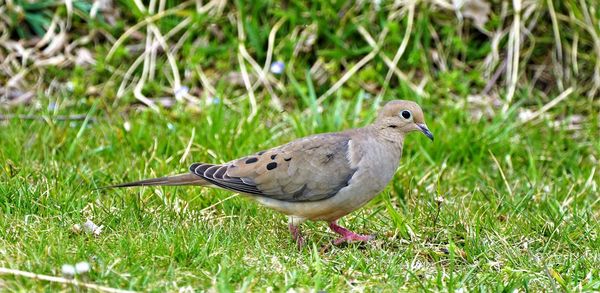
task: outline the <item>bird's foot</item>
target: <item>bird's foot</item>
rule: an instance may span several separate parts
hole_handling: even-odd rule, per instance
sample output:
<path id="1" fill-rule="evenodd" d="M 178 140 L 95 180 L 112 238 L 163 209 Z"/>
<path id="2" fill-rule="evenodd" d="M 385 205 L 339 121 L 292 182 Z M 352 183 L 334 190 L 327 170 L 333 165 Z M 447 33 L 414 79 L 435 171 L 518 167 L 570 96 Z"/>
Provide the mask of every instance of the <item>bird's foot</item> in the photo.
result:
<path id="1" fill-rule="evenodd" d="M 301 250 L 303 246 L 305 241 L 300 232 L 299 226 L 296 226 L 290 223 L 289 225 L 289 229 L 293 239 L 296 241 L 298 249 Z"/>
<path id="2" fill-rule="evenodd" d="M 338 234 L 343 236 L 334 241 L 334 245 L 339 245 L 343 243 L 358 242 L 367 242 L 375 238 L 373 235 L 363 235 L 355 233 L 337 224 L 335 220 L 329 223 L 329 227 Z"/>
<path id="3" fill-rule="evenodd" d="M 351 232 L 351 234 L 343 236 L 333 241 L 335 246 L 345 243 L 358 242 L 367 242 L 376 238 L 372 235 L 366 235 L 358 234 Z"/>

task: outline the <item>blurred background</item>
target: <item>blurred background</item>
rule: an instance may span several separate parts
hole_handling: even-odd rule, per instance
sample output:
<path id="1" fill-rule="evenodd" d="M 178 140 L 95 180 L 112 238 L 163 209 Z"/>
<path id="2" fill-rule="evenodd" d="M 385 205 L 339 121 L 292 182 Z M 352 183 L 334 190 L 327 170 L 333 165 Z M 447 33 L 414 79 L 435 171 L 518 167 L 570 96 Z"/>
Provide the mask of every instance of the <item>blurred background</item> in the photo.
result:
<path id="1" fill-rule="evenodd" d="M 58 276 L 62 264 L 89 261 L 92 269 L 86 280 L 114 287 L 141 290 L 176 290 L 212 287 L 222 291 L 306 288 L 337 291 L 355 288 L 452 290 L 462 288 L 599 290 L 598 162 L 600 149 L 600 7 L 597 0 L 536 1 L 442 0 L 414 1 L 300 1 L 42 0 L 2 0 L 0 8 L 0 248 L 0 266 Z M 418 101 L 436 138 L 434 145 L 418 135 L 408 137 L 399 172 L 390 187 L 370 205 L 345 221 L 359 231 L 374 231 L 380 236 L 374 247 L 319 250 L 332 238 L 320 223 L 307 224 L 309 237 L 314 239 L 313 254 L 297 252 L 288 239 L 284 218 L 226 192 L 184 188 L 99 191 L 95 188 L 125 181 L 183 172 L 192 161 L 223 162 L 311 134 L 362 126 L 372 121 L 378 108 L 392 98 Z M 64 286 L 11 276 L 0 287 L 47 290 Z M 90 220 L 105 228 L 101 235 L 83 236 L 71 228 Z"/>
<path id="2" fill-rule="evenodd" d="M 224 102 L 236 107 L 245 107 L 244 100 L 250 100 L 251 113 L 255 113 L 257 103 L 265 103 L 277 111 L 290 107 L 302 106 L 311 88 L 319 104 L 337 98 L 354 99 L 360 96 L 422 99 L 466 105 L 476 119 L 493 116 L 499 109 L 505 111 L 515 104 L 521 104 L 519 112 L 526 116 L 528 106 L 543 105 L 564 92 L 579 98 L 579 104 L 589 104 L 598 94 L 600 83 L 600 44 L 597 1 L 503 1 L 467 0 L 445 1 L 327 1 L 310 3 L 257 1 L 252 3 L 217 1 L 79 1 L 13 1 L 1 4 L 1 53 L 2 103 L 6 107 L 40 103 L 39 96 L 69 96 L 63 108 L 75 101 L 101 100 L 114 106 L 139 103 L 156 110 L 161 106 L 167 109 L 180 106 L 200 111 L 206 103 Z"/>

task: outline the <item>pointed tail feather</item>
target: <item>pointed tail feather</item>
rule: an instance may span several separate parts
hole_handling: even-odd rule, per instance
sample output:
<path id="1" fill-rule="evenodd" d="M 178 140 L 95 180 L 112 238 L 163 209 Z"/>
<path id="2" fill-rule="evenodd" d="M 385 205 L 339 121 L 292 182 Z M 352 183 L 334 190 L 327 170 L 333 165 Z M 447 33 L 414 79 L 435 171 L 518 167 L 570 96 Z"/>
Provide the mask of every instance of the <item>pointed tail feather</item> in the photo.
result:
<path id="1" fill-rule="evenodd" d="M 206 185 L 210 184 L 207 181 L 196 175 L 191 173 L 186 173 L 177 175 L 164 177 L 148 179 L 138 181 L 119 184 L 105 187 L 108 188 L 135 187 L 138 186 L 171 186 L 194 185 Z"/>

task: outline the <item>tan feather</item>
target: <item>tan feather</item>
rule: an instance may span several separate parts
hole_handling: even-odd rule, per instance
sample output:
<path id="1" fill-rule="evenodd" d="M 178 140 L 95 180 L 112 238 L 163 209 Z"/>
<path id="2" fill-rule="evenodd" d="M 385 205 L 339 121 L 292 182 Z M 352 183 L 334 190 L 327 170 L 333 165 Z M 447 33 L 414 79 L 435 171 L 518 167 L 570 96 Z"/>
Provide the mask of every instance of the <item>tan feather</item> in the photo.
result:
<path id="1" fill-rule="evenodd" d="M 300 246 L 301 240 L 296 225 L 306 219 L 330 221 L 330 226 L 347 240 L 365 240 L 370 238 L 365 236 L 357 235 L 337 225 L 335 220 L 361 207 L 382 191 L 392 178 L 398 166 L 402 152 L 405 134 L 418 130 L 433 140 L 433 135 L 426 126 L 421 108 L 416 103 L 409 101 L 391 101 L 384 106 L 373 124 L 360 128 L 334 133 L 319 134 L 299 139 L 277 147 L 222 164 L 196 163 L 189 167 L 191 173 L 115 185 L 111 187 L 121 187 L 163 185 L 196 185 L 217 187 L 246 194 L 263 205 L 289 215 L 292 233 Z"/>

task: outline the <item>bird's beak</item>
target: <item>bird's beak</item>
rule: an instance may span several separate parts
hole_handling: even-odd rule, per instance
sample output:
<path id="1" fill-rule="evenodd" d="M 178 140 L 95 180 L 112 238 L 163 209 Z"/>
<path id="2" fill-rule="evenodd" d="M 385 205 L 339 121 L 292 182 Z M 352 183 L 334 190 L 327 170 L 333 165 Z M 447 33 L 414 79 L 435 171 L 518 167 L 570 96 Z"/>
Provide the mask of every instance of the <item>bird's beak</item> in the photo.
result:
<path id="1" fill-rule="evenodd" d="M 417 125 L 423 134 L 429 138 L 432 142 L 434 139 L 434 137 L 432 133 L 425 124 L 417 124 Z"/>

